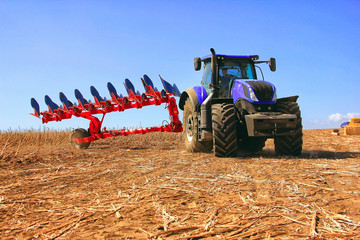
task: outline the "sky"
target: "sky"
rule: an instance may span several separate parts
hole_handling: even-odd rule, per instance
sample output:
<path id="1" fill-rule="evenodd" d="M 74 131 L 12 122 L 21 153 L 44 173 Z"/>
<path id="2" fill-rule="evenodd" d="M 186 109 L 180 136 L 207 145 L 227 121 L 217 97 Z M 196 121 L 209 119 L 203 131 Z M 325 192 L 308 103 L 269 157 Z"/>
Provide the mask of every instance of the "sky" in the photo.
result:
<path id="1" fill-rule="evenodd" d="M 89 120 L 77 118 L 44 124 L 28 113 L 33 112 L 29 101 L 33 97 L 38 100 L 42 112 L 47 109 L 43 99 L 46 94 L 59 104 L 58 95 L 61 90 L 71 100 L 75 102 L 74 89 L 79 89 L 87 99 L 91 98 L 90 85 L 96 86 L 101 95 L 109 97 L 106 84 L 111 81 L 119 93 L 125 94 L 124 79 L 129 78 L 138 90 L 143 91 L 140 79 L 144 74 L 148 75 L 160 90 L 161 86 L 159 74 L 170 83 L 176 83 L 180 91 L 200 85 L 202 71 L 194 71 L 193 58 L 211 54 L 209 48 L 214 48 L 217 53 L 235 55 L 259 55 L 261 61 L 275 56 L 277 63 L 277 72 L 271 72 L 266 65 L 261 66 L 266 80 L 275 84 L 278 98 L 298 95 L 304 129 L 339 128 L 341 123 L 353 117 L 360 117 L 360 0 L 340 0 L 268 1 L 264 0 L 248 1 L 220 1 L 214 0 L 200 1 L 144 1 L 67 1 L 63 0 L 51 1 L 0 0 L 0 131 L 51 129 L 88 128 Z M 145 107 L 139 110 L 130 109 L 125 112 L 106 114 L 103 125 L 108 128 L 160 126 L 163 120 L 169 120 L 167 111 L 163 105 Z"/>

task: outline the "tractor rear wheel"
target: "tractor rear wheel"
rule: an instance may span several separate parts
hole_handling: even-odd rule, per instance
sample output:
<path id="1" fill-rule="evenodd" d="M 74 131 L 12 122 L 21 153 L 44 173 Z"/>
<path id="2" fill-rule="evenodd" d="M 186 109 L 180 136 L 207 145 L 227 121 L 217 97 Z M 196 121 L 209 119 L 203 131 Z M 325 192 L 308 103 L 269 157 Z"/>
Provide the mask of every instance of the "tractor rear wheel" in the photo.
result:
<path id="1" fill-rule="evenodd" d="M 280 112 L 290 114 L 294 114 L 297 116 L 298 122 L 296 127 L 295 132 L 293 135 L 283 136 L 276 136 L 274 139 L 275 146 L 275 150 L 276 154 L 281 155 L 291 155 L 296 156 L 301 154 L 302 150 L 302 146 L 303 142 L 302 137 L 303 137 L 302 128 L 301 113 L 298 105 L 296 102 L 284 101 L 286 102 L 281 102 L 277 103 L 276 107 L 278 112 Z"/>
<path id="2" fill-rule="evenodd" d="M 70 138 L 71 138 L 71 143 L 75 148 L 80 149 L 86 149 L 90 146 L 90 142 L 78 143 L 74 140 L 77 139 L 79 139 L 91 136 L 89 132 L 86 130 L 82 128 L 78 128 L 73 131 Z"/>
<path id="3" fill-rule="evenodd" d="M 212 149 L 212 142 L 210 141 L 199 141 L 198 138 L 198 119 L 197 114 L 195 110 L 195 106 L 192 103 L 190 99 L 187 99 L 184 105 L 183 120 L 183 127 L 184 125 L 183 135 L 185 142 L 185 149 L 190 152 L 210 152 Z"/>
<path id="4" fill-rule="evenodd" d="M 237 140 L 236 117 L 234 109 L 234 104 L 224 103 L 218 104 L 212 104 L 212 118 L 213 140 L 213 144 L 214 152 L 215 156 L 222 157 L 228 157 L 236 155 L 238 149 L 237 144 Z"/>

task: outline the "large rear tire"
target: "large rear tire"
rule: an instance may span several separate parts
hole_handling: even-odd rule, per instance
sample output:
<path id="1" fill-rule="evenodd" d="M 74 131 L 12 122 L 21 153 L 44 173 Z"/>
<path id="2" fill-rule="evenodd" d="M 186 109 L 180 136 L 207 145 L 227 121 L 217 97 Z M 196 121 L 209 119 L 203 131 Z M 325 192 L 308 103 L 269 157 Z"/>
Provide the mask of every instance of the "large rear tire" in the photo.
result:
<path id="1" fill-rule="evenodd" d="M 190 152 L 210 152 L 212 149 L 212 142 L 210 141 L 199 141 L 198 138 L 199 133 L 198 130 L 198 119 L 197 114 L 195 110 L 195 107 L 190 100 L 191 99 L 187 99 L 184 104 L 183 121 L 184 128 L 183 131 L 183 135 L 185 142 L 185 149 Z"/>
<path id="2" fill-rule="evenodd" d="M 302 140 L 303 135 L 302 130 L 302 124 L 301 113 L 298 105 L 296 102 L 284 101 L 286 102 L 281 102 L 277 103 L 276 107 L 278 112 L 286 113 L 290 114 L 294 114 L 297 116 L 298 122 L 295 130 L 295 134 L 286 136 L 278 136 L 274 138 L 275 148 L 275 150 L 276 154 L 281 155 L 289 155 L 296 156 L 301 154 L 302 150 L 303 138 Z"/>
<path id="3" fill-rule="evenodd" d="M 80 143 L 80 144 L 75 141 L 75 139 L 79 139 L 91 136 L 89 132 L 86 130 L 82 128 L 78 128 L 73 131 L 70 138 L 71 138 L 71 143 L 75 148 L 80 149 L 86 149 L 90 146 L 90 142 Z"/>
<path id="4" fill-rule="evenodd" d="M 213 144 L 214 152 L 215 156 L 222 157 L 230 157 L 236 155 L 238 149 L 237 144 L 237 140 L 236 117 L 234 109 L 234 104 L 224 103 L 219 104 L 212 104 L 212 118 L 213 140 Z"/>

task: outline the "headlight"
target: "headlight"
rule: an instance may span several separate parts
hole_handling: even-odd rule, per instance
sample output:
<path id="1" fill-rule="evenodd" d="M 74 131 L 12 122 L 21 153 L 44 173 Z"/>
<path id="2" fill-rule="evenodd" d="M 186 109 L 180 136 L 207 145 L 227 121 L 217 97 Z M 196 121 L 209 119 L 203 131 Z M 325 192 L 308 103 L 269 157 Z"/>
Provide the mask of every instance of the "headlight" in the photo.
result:
<path id="1" fill-rule="evenodd" d="M 248 89 L 250 97 L 251 100 L 255 101 L 259 101 L 254 92 L 252 88 L 249 87 Z"/>
<path id="2" fill-rule="evenodd" d="M 272 102 L 275 102 L 277 99 L 276 91 L 274 91 L 273 98 L 272 97 Z"/>

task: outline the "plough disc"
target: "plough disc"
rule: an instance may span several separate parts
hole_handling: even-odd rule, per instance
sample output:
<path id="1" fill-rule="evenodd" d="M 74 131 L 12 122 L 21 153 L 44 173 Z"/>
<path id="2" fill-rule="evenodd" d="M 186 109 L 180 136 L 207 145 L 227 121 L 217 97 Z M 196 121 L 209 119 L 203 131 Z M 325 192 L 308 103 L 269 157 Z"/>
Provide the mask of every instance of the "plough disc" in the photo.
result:
<path id="1" fill-rule="evenodd" d="M 146 92 L 142 93 L 136 91 L 134 86 L 129 79 L 125 79 L 124 85 L 127 92 L 127 96 L 118 93 L 116 89 L 112 83 L 108 82 L 107 86 L 110 95 L 110 99 L 101 96 L 94 86 L 90 86 L 90 91 L 95 101 L 86 100 L 81 92 L 76 88 L 74 94 L 77 102 L 73 103 L 67 98 L 63 92 L 59 92 L 59 97 L 62 104 L 59 107 L 47 94 L 45 97 L 45 102 L 49 109 L 40 113 L 40 107 L 37 101 L 33 97 L 31 100 L 31 105 L 35 112 L 30 114 L 36 117 L 41 118 L 43 123 L 47 123 L 53 121 L 60 121 L 74 117 L 81 117 L 90 120 L 90 124 L 88 130 L 81 128 L 74 130 L 71 136 L 71 142 L 74 147 L 82 149 L 88 148 L 91 142 L 98 139 L 117 136 L 125 136 L 133 134 L 143 134 L 151 132 L 182 132 L 182 124 L 178 117 L 179 113 L 174 96 L 180 96 L 180 92 L 175 84 L 172 85 L 166 81 L 159 75 L 164 89 L 159 92 L 149 77 L 145 74 L 141 80 Z M 164 103 L 167 104 L 170 119 L 170 123 L 166 125 L 128 130 L 124 129 L 107 131 L 105 127 L 101 131 L 102 123 L 106 113 L 117 112 L 121 112 L 127 109 L 136 108 L 140 108 L 151 105 L 160 105 Z M 101 121 L 96 116 L 92 116 L 96 114 L 103 114 Z"/>

